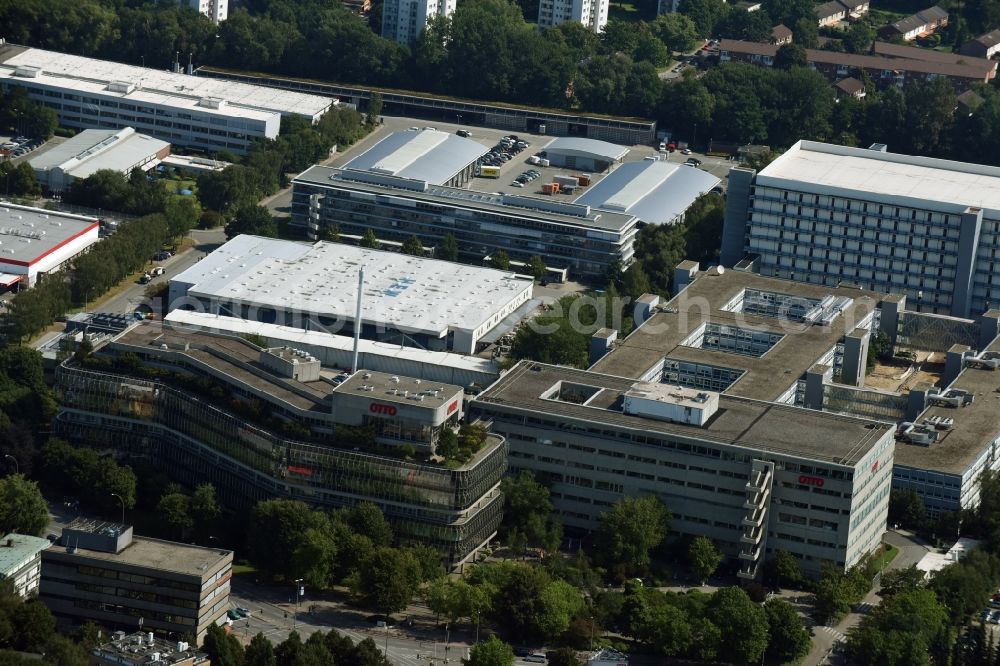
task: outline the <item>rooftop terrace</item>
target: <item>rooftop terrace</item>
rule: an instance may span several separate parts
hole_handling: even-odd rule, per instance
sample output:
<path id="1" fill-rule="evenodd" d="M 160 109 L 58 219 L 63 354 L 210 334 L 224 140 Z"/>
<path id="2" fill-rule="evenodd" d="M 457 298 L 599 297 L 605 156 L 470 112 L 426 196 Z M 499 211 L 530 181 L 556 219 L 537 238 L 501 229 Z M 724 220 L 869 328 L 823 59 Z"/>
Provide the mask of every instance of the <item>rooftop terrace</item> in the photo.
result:
<path id="1" fill-rule="evenodd" d="M 723 367 L 742 372 L 742 376 L 726 390 L 727 394 L 772 402 L 874 310 L 881 298 L 878 294 L 850 287 L 837 288 L 793 282 L 739 271 L 706 271 L 591 368 L 596 372 L 637 379 L 642 378 L 665 358 Z M 703 328 L 709 333 L 722 327 L 731 332 L 733 338 L 748 342 L 745 349 L 723 350 L 721 343 L 705 343 L 711 336 L 699 331 Z M 774 310 L 759 300 L 752 302 L 745 296 L 751 291 L 785 298 L 788 304 Z M 814 324 L 806 319 L 817 316 Z"/>

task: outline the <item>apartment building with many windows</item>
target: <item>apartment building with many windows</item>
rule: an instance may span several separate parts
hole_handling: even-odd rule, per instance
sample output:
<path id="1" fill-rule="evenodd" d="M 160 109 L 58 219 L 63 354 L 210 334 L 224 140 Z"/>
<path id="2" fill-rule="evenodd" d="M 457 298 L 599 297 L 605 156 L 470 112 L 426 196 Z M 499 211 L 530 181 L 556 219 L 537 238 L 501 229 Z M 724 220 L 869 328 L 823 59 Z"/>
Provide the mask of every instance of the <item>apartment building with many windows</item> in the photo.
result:
<path id="1" fill-rule="evenodd" d="M 456 6 L 456 0 L 388 0 L 383 4 L 382 15 L 382 29 L 381 36 L 405 44 L 413 43 L 433 16 L 449 17 L 454 13 Z"/>
<path id="2" fill-rule="evenodd" d="M 961 317 L 982 313 L 1000 302 L 1000 168 L 805 141 L 799 142 L 760 172 L 736 167 L 730 174 L 720 262 L 729 267 L 744 261 L 760 274 L 822 285 L 854 284 L 877 292 L 904 294 L 913 309 Z"/>
<path id="3" fill-rule="evenodd" d="M 554 27 L 567 22 L 576 22 L 596 33 L 602 32 L 608 19 L 609 0 L 541 0 L 539 4 L 539 10 L 537 22 L 540 27 Z"/>

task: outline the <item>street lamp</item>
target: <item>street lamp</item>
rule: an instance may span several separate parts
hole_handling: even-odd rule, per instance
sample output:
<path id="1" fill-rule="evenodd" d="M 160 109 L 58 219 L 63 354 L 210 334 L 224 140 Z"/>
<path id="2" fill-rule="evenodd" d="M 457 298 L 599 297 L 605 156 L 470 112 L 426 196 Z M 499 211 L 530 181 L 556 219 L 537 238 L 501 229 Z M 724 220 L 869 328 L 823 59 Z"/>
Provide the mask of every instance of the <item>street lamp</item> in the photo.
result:
<path id="1" fill-rule="evenodd" d="M 5 459 L 9 459 L 13 461 L 15 469 L 15 474 L 19 474 L 19 465 L 17 460 L 13 455 L 9 454 L 5 454 L 4 457 Z"/>
<path id="2" fill-rule="evenodd" d="M 300 578 L 294 580 L 295 586 L 295 590 L 296 594 L 295 601 L 295 608 L 293 612 L 293 630 L 295 629 L 299 604 L 299 599 L 302 589 L 300 586 L 304 579 Z"/>
<path id="3" fill-rule="evenodd" d="M 125 522 L 125 504 L 124 500 L 121 495 L 115 493 L 111 493 L 111 496 L 118 498 L 120 500 L 122 508 L 122 518 L 121 523 L 124 528 Z"/>

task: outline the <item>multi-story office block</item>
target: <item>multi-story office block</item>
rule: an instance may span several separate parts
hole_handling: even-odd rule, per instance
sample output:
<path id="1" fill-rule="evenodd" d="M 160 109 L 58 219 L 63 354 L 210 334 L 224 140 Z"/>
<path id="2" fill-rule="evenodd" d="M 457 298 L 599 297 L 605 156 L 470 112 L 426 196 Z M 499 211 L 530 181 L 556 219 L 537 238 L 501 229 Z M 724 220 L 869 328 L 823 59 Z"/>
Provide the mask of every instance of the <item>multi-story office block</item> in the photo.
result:
<path id="1" fill-rule="evenodd" d="M 370 228 L 380 240 L 403 242 L 415 234 L 427 248 L 439 245 L 447 232 L 457 238 L 460 258 L 468 263 L 479 263 L 488 255 L 503 249 L 513 260 L 526 261 L 533 255 L 540 255 L 550 269 L 565 270 L 573 277 L 596 277 L 604 275 L 609 265 L 619 261 L 625 268 L 631 264 L 634 252 L 633 245 L 640 219 L 632 214 L 594 209 L 590 206 L 512 194 L 497 195 L 431 184 L 424 180 L 383 175 L 378 173 L 313 166 L 293 180 L 293 223 L 308 227 L 310 235 L 316 238 L 326 226 L 337 224 L 342 233 L 360 236 Z"/>
<path id="2" fill-rule="evenodd" d="M 226 20 L 228 15 L 228 0 L 180 0 L 180 6 L 189 7 L 208 17 L 213 23 L 217 25 L 221 22 Z"/>
<path id="3" fill-rule="evenodd" d="M 731 170 L 720 259 L 726 267 L 745 261 L 762 274 L 825 285 L 852 284 L 883 293 L 904 293 L 914 309 L 962 317 L 982 313 L 1000 301 L 1000 168 L 811 142 L 802 140 L 760 172 L 739 168 Z"/>
<path id="4" fill-rule="evenodd" d="M 332 106 L 332 99 L 321 96 L 134 66 L 4 43 L 0 39 L 0 89 L 23 88 L 30 99 L 56 111 L 60 125 L 75 129 L 122 129 L 128 127 L 178 146 L 212 152 L 224 150 L 245 154 L 253 140 L 277 138 L 282 116 L 304 116 L 314 123 Z"/>
<path id="5" fill-rule="evenodd" d="M 96 360 L 82 367 L 69 360 L 57 369 L 57 385 L 62 406 L 56 426 L 66 438 L 81 438 L 148 459 L 187 483 L 211 481 L 228 504 L 246 508 L 263 499 L 291 498 L 326 506 L 349 506 L 366 501 L 378 504 L 403 541 L 426 543 L 440 549 L 445 562 L 457 566 L 493 536 L 501 518 L 503 498 L 499 485 L 507 464 L 505 440 L 482 431 L 479 451 L 469 460 L 446 462 L 432 455 L 443 428 L 454 428 L 463 411 L 462 388 L 368 371 L 349 373 L 322 367 L 317 359 L 291 349 L 261 349 L 240 338 L 144 323 L 124 332 L 99 349 Z"/>
<path id="6" fill-rule="evenodd" d="M 388 0 L 383 4 L 382 27 L 382 37 L 402 43 L 410 43 L 415 41 L 432 16 L 448 17 L 455 12 L 456 0 Z"/>
<path id="7" fill-rule="evenodd" d="M 8 580 L 12 582 L 15 594 L 24 597 L 32 596 L 38 591 L 40 572 L 41 552 L 52 544 L 46 539 L 33 536 L 10 533 L 0 539 L 0 580 Z"/>
<path id="8" fill-rule="evenodd" d="M 91 621 L 101 626 L 129 631 L 140 629 L 171 638 L 194 637 L 199 644 L 210 626 L 225 614 L 229 603 L 233 552 L 134 536 L 129 525 L 78 519 L 64 529 L 59 545 L 43 551 L 40 597 L 64 628 Z"/>
<path id="9" fill-rule="evenodd" d="M 608 19 L 609 0 L 541 0 L 539 6 L 538 23 L 540 27 L 554 27 L 566 22 L 573 21 L 581 24 L 596 33 L 603 31 Z"/>
<path id="10" fill-rule="evenodd" d="M 657 382 L 643 382 L 599 373 L 522 361 L 471 404 L 472 411 L 494 421 L 494 429 L 509 439 L 511 469 L 530 469 L 551 485 L 553 502 L 567 526 L 587 530 L 597 528 L 599 515 L 623 496 L 654 495 L 661 498 L 672 513 L 671 531 L 711 537 L 729 557 L 739 560 L 739 577 L 753 580 L 768 554 L 784 549 L 800 559 L 804 570 L 814 575 L 827 563 L 845 571 L 879 546 L 887 515 L 894 445 L 892 425 Z"/>

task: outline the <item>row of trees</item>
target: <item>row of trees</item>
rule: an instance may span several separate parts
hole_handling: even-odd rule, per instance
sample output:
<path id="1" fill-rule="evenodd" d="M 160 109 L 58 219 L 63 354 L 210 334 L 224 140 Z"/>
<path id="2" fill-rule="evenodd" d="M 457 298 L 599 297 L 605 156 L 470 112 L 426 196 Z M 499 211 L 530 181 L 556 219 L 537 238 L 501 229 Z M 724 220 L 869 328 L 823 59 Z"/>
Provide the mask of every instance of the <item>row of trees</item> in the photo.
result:
<path id="1" fill-rule="evenodd" d="M 232 634 L 227 634 L 220 626 L 212 625 L 208 630 L 202 649 L 207 653 L 213 666 L 392 666 L 389 661 L 370 637 L 356 644 L 348 637 L 339 635 L 334 629 L 326 633 L 321 631 L 315 632 L 304 642 L 296 631 L 292 631 L 284 641 L 275 646 L 262 634 L 255 635 L 246 647 Z"/>
<path id="2" fill-rule="evenodd" d="M 42 664 L 53 666 L 87 666 L 89 662 L 89 650 L 98 643 L 97 628 L 91 624 L 84 625 L 70 638 L 56 632 L 56 620 L 46 606 L 36 599 L 24 600 L 14 592 L 13 580 L 0 580 L 0 662 L 6 666 L 35 666 Z M 30 657 L 22 653 L 31 653 Z"/>

